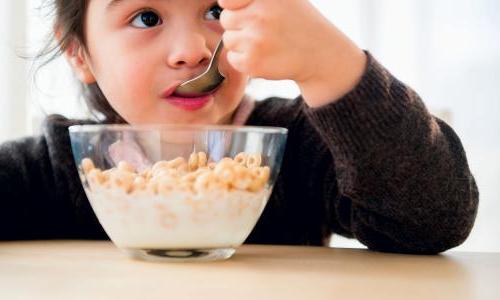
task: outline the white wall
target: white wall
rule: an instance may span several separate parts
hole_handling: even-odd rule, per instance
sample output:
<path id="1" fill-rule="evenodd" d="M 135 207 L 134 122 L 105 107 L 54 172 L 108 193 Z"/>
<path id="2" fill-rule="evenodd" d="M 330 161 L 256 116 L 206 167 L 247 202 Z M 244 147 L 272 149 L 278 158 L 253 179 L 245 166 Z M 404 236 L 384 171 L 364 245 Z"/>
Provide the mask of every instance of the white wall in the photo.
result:
<path id="1" fill-rule="evenodd" d="M 433 112 L 447 118 L 460 136 L 468 153 L 470 166 L 477 180 L 481 194 L 480 209 L 476 225 L 470 238 L 459 250 L 483 251 L 500 251 L 500 189 L 500 138 L 500 122 L 496 120 L 500 114 L 500 38 L 497 30 L 500 26 L 500 2 L 493 0 L 396 0 L 312 0 L 326 15 L 360 45 L 368 49 L 394 74 L 417 90 Z M 30 110 L 30 119 L 37 120 L 41 116 L 37 109 L 26 108 L 24 100 L 26 86 L 23 63 L 13 57 L 12 50 L 16 42 L 22 42 L 23 32 L 22 1 L 3 1 L 0 5 L 0 81 L 1 86 L 0 109 L 3 116 L 0 120 L 0 139 L 12 136 L 17 136 L 29 131 L 23 118 L 25 112 Z M 71 116 L 81 115 L 70 73 L 64 61 L 60 60 L 44 70 L 39 89 L 30 93 L 30 101 L 41 104 L 48 113 L 61 112 Z M 274 95 L 294 97 L 299 90 L 290 82 L 271 83 L 255 79 L 249 88 L 249 92 L 258 98 Z M 29 37 L 30 45 L 36 45 L 40 34 L 48 26 L 32 16 L 37 13 L 31 9 L 40 0 L 30 0 Z M 352 246 L 357 244 L 334 239 L 334 246 Z"/>
<path id="2" fill-rule="evenodd" d="M 36 84 L 31 84 L 28 93 L 29 106 L 28 110 L 29 118 L 29 125 L 27 129 L 30 133 L 38 133 L 39 125 L 46 115 L 50 114 L 59 113 L 71 118 L 85 118 L 89 115 L 79 94 L 77 82 L 73 76 L 69 66 L 61 56 L 42 68 L 38 68 L 39 59 L 32 67 L 31 79 L 36 78 Z M 28 38 L 28 48 L 32 54 L 36 54 L 46 45 L 52 25 L 51 12 L 47 7 L 40 4 L 46 0 L 29 0 L 27 3 L 27 22 L 28 30 L 27 34 Z"/>
<path id="3" fill-rule="evenodd" d="M 26 113 L 27 107 L 26 103 L 27 79 L 26 61 L 19 57 L 24 54 L 24 50 L 26 31 L 26 9 L 23 1 L 2 1 L 0 4 L 0 110 L 1 114 L 0 121 L 0 141 L 15 138 L 26 134 L 27 117 Z"/>

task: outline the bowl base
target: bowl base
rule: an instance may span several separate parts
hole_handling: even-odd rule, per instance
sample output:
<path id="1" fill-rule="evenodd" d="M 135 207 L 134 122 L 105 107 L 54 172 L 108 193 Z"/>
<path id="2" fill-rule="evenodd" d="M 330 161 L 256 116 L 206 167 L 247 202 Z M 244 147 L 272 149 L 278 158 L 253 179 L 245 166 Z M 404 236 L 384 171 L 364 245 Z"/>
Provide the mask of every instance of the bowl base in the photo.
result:
<path id="1" fill-rule="evenodd" d="M 209 261 L 224 260 L 230 258 L 235 252 L 235 248 L 225 248 L 203 249 L 131 249 L 129 248 L 124 251 L 132 258 L 141 260 L 157 262 L 186 262 Z"/>

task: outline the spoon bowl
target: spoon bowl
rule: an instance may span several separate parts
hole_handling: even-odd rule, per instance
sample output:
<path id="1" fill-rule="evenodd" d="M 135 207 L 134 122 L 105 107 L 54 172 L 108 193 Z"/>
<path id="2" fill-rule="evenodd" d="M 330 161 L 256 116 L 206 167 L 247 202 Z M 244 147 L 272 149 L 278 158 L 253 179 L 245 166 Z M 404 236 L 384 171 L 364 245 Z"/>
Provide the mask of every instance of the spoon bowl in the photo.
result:
<path id="1" fill-rule="evenodd" d="M 215 90 L 221 85 L 225 78 L 223 74 L 219 70 L 219 58 L 223 48 L 223 42 L 221 39 L 217 46 L 211 59 L 208 67 L 206 71 L 200 75 L 183 83 L 175 90 L 174 95 L 184 97 L 190 98 L 203 96 L 211 93 Z"/>

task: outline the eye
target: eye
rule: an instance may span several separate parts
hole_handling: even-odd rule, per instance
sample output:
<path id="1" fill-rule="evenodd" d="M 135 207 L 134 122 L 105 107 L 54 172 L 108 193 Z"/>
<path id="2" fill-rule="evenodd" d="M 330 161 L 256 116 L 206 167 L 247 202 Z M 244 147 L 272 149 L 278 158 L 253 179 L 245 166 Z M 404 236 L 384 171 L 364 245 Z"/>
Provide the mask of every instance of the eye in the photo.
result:
<path id="1" fill-rule="evenodd" d="M 205 18 L 208 20 L 219 20 L 220 16 L 220 15 L 223 10 L 216 2 L 215 4 L 211 6 L 208 10 L 205 15 Z"/>
<path id="2" fill-rule="evenodd" d="M 138 28 L 149 28 L 157 26 L 162 24 L 162 21 L 160 17 L 155 12 L 151 11 L 143 11 L 135 16 L 133 20 L 131 21 L 131 25 Z"/>

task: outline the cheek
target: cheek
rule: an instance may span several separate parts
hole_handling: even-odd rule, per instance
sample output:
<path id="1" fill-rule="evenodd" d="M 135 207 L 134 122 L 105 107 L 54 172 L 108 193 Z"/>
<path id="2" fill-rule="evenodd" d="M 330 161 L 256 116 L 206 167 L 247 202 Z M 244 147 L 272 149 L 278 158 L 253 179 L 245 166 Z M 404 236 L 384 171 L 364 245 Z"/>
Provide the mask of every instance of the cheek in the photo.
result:
<path id="1" fill-rule="evenodd" d="M 226 76 L 229 80 L 230 89 L 235 93 L 240 93 L 242 96 L 243 94 L 249 78 L 248 74 L 241 73 L 232 67 L 227 61 L 225 53 L 221 56 L 220 65 L 220 69 Z"/>
<path id="2" fill-rule="evenodd" d="M 150 94 L 152 81 L 150 70 L 144 67 L 145 65 L 134 63 L 129 60 L 117 59 L 108 63 L 100 64 L 97 80 L 104 94 L 114 109 L 121 115 L 126 118 L 132 114 L 136 114 L 149 105 L 148 100 L 152 98 Z"/>
<path id="3" fill-rule="evenodd" d="M 241 98 L 244 94 L 249 78 L 249 77 L 243 74 L 235 72 L 236 73 L 232 75 L 233 84 L 232 85 L 232 89 L 234 89 L 234 93 L 237 99 Z"/>
<path id="4" fill-rule="evenodd" d="M 151 60 L 155 57 L 144 48 L 140 48 L 131 44 L 125 37 L 120 34 L 110 34 L 108 39 L 103 37 L 103 33 L 94 30 L 91 36 L 89 32 L 89 48 L 94 74 L 98 83 L 109 102 L 120 114 L 120 110 L 139 108 L 138 106 L 143 105 L 147 98 L 151 97 L 150 93 L 152 84 L 154 71 L 153 68 L 158 64 Z"/>
<path id="5" fill-rule="evenodd" d="M 239 72 L 232 68 L 229 68 L 227 74 L 231 81 L 231 88 L 237 96 L 243 96 L 244 93 L 247 85 L 248 84 L 249 76 L 245 74 Z"/>
<path id="6" fill-rule="evenodd" d="M 248 80 L 248 76 L 235 71 L 231 71 L 226 73 L 227 77 L 227 85 L 221 94 L 218 100 L 219 111 L 224 115 L 233 112 L 237 107 L 241 101 L 244 95 Z"/>

